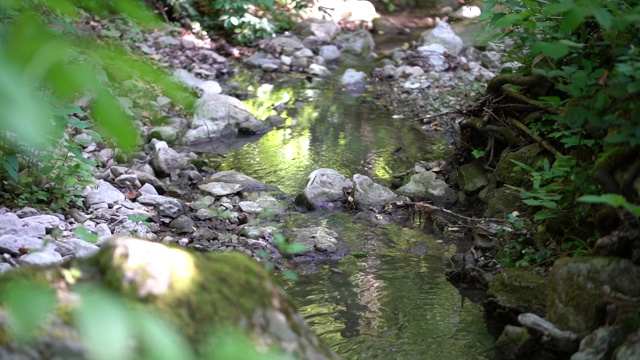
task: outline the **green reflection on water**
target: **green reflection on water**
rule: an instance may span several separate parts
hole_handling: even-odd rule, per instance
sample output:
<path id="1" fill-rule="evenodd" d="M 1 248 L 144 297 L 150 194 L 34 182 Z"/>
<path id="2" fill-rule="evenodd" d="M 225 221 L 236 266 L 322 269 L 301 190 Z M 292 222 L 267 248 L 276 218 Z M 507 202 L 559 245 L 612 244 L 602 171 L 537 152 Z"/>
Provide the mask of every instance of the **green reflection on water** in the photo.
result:
<path id="1" fill-rule="evenodd" d="M 330 89 L 305 89 L 304 81 L 295 88 L 273 88 L 274 101 L 285 98 L 298 99 L 297 106 L 286 113 L 284 125 L 267 133 L 259 141 L 249 144 L 238 150 L 227 154 L 220 170 L 235 170 L 281 188 L 285 193 L 294 194 L 302 190 L 306 184 L 308 175 L 315 169 L 325 167 L 334 169 L 348 176 L 358 173 L 372 177 L 388 185 L 392 174 L 410 169 L 417 160 L 432 160 L 441 159 L 452 150 L 442 138 L 425 135 L 419 130 L 393 118 L 391 114 L 363 101 L 363 99 Z M 263 109 L 256 101 L 266 99 L 264 90 L 258 99 L 253 99 L 251 107 Z"/>
<path id="2" fill-rule="evenodd" d="M 414 230 L 392 226 L 385 228 L 374 228 L 351 224 L 350 215 L 334 214 L 327 217 L 308 221 L 334 228 L 347 243 L 350 249 L 357 251 L 369 249 L 370 256 L 360 259 L 349 257 L 316 274 L 304 276 L 296 283 L 284 282 L 287 290 L 297 301 L 309 325 L 321 338 L 346 359 L 485 359 L 491 356 L 493 340 L 484 323 L 480 304 L 463 299 L 457 290 L 446 281 L 443 274 L 443 263 L 451 250 L 450 245 L 439 243 L 433 237 Z M 417 242 L 426 244 L 428 251 L 423 256 L 413 255 L 406 250 Z"/>

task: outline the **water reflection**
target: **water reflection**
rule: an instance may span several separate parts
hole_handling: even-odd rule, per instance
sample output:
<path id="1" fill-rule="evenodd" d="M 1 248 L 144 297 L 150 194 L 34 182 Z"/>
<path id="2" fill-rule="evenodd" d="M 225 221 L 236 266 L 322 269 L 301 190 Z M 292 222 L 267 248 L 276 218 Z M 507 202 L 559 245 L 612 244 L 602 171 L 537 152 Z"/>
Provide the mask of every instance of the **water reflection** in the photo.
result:
<path id="1" fill-rule="evenodd" d="M 493 338 L 489 334 L 483 320 L 483 313 L 480 304 L 463 300 L 458 291 L 447 282 L 443 275 L 443 265 L 452 250 L 450 245 L 437 242 L 435 238 L 413 230 L 394 226 L 373 229 L 352 223 L 349 214 L 327 214 L 297 225 L 323 224 L 336 230 L 345 240 L 350 249 L 357 251 L 368 249 L 369 256 L 363 259 L 347 258 L 316 274 L 304 276 L 296 283 L 284 282 L 285 288 L 297 300 L 308 323 L 316 333 L 346 359 L 487 359 L 492 351 Z M 429 250 L 422 256 L 413 255 L 407 250 L 416 242 L 425 242 Z"/>
<path id="2" fill-rule="evenodd" d="M 312 170 L 323 167 L 332 168 L 348 176 L 358 173 L 383 181 L 388 180 L 394 172 L 402 172 L 412 167 L 416 160 L 431 160 L 443 158 L 450 150 L 445 141 L 435 136 L 429 136 L 397 119 L 393 119 L 391 114 L 365 102 L 360 98 L 329 89 L 322 90 L 305 88 L 303 81 L 294 91 L 297 107 L 285 115 L 285 124 L 269 132 L 258 141 L 226 155 L 221 170 L 235 170 L 281 188 L 285 193 L 294 194 L 303 189 Z M 278 91 L 278 99 L 282 96 Z"/>

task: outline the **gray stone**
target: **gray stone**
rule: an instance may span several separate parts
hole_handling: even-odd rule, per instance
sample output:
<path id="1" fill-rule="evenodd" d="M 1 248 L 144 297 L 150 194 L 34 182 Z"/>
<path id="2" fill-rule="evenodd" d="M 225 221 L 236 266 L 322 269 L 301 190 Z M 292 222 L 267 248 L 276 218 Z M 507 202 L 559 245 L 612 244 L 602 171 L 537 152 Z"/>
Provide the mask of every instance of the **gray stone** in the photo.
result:
<path id="1" fill-rule="evenodd" d="M 531 343 L 533 339 L 526 328 L 510 325 L 506 325 L 501 335 L 495 344 L 495 353 L 497 359 L 510 360 L 516 360 L 521 358 L 523 353 L 526 353 L 527 345 Z"/>
<path id="2" fill-rule="evenodd" d="M 124 194 L 119 190 L 109 183 L 103 180 L 99 180 L 95 183 L 97 187 L 89 191 L 86 196 L 86 204 L 90 206 L 101 203 L 105 203 L 109 205 L 113 205 L 125 199 Z"/>
<path id="3" fill-rule="evenodd" d="M 321 227 L 312 227 L 310 228 L 294 229 L 290 238 L 290 242 L 293 244 L 300 244 L 306 247 L 305 253 L 313 250 L 327 252 L 335 252 L 337 249 L 338 239 L 338 235 L 335 231 Z"/>
<path id="4" fill-rule="evenodd" d="M 569 330 L 579 334 L 585 334 L 597 328 L 601 319 L 599 307 L 603 300 L 603 289 L 605 285 L 617 292 L 629 297 L 636 298 L 640 296 L 640 268 L 627 259 L 608 257 L 581 257 L 577 258 L 560 258 L 554 265 L 548 279 L 549 293 L 547 304 L 547 319 L 563 330 Z M 618 318 L 623 316 L 619 313 Z M 624 310 L 619 308 L 619 312 Z"/>
<path id="5" fill-rule="evenodd" d="M 39 251 L 37 252 L 31 253 L 23 256 L 19 258 L 19 262 L 24 265 L 39 266 L 48 266 L 60 264 L 63 260 L 62 256 L 58 253 L 54 251 Z"/>
<path id="6" fill-rule="evenodd" d="M 147 195 L 157 195 L 159 194 L 155 188 L 154 186 L 149 183 L 146 183 L 137 190 L 142 194 Z"/>
<path id="7" fill-rule="evenodd" d="M 307 19 L 307 20 L 297 23 L 291 31 L 301 38 L 306 38 L 310 36 L 314 36 L 321 41 L 326 42 L 332 42 L 341 30 L 340 26 L 331 20 Z"/>
<path id="8" fill-rule="evenodd" d="M 218 82 L 216 81 L 211 80 L 207 80 L 199 84 L 198 88 L 200 88 L 203 92 L 203 94 L 218 94 L 222 93 L 222 88 Z"/>
<path id="9" fill-rule="evenodd" d="M 170 36 L 163 36 L 155 40 L 157 45 L 161 47 L 176 46 L 180 45 L 181 44 L 180 40 L 174 37 Z"/>
<path id="10" fill-rule="evenodd" d="M 457 180 L 461 190 L 467 194 L 471 194 L 476 192 L 488 185 L 488 181 L 485 175 L 485 171 L 482 165 L 476 162 L 471 162 L 473 163 L 464 164 L 459 167 L 458 172 Z"/>
<path id="11" fill-rule="evenodd" d="M 151 161 L 151 163 L 156 174 L 160 176 L 168 176 L 173 172 L 182 168 L 187 165 L 188 161 L 187 157 L 173 149 L 169 148 L 166 142 L 161 141 L 155 144 L 155 151 Z"/>
<path id="12" fill-rule="evenodd" d="M 416 201 L 431 201 L 438 206 L 448 206 L 454 204 L 457 198 L 456 192 L 452 189 L 443 181 L 439 179 L 436 179 L 436 174 L 430 171 L 420 173 L 416 174 L 411 177 L 410 182 L 396 190 L 396 194 L 404 195 Z"/>
<path id="13" fill-rule="evenodd" d="M 342 51 L 363 58 L 369 57 L 372 53 L 375 47 L 375 43 L 370 33 L 365 30 L 357 30 L 357 31 L 339 34 L 336 39 L 336 42 L 342 46 Z"/>
<path id="14" fill-rule="evenodd" d="M 304 68 L 308 67 L 309 63 L 309 59 L 304 57 L 300 57 L 296 58 L 293 58 L 291 65 L 293 67 L 300 67 Z"/>
<path id="15" fill-rule="evenodd" d="M 266 72 L 271 72 L 276 71 L 279 67 L 279 65 L 274 63 L 266 63 L 268 64 L 263 64 L 260 69 Z"/>
<path id="16" fill-rule="evenodd" d="M 32 250 L 36 250 L 42 248 L 45 244 L 44 240 L 31 236 L 10 234 L 0 235 L 0 250 L 3 252 L 9 253 L 13 255 L 17 255 L 21 253 L 21 249 Z"/>
<path id="17" fill-rule="evenodd" d="M 371 208 L 377 209 L 382 207 L 389 202 L 395 201 L 399 198 L 393 191 L 386 187 L 375 183 L 367 176 L 359 174 L 355 174 L 353 177 L 353 191 L 352 189 L 353 202 L 358 209 L 363 210 L 367 210 Z"/>
<path id="18" fill-rule="evenodd" d="M 208 182 L 223 182 L 228 183 L 237 184 L 241 185 L 244 191 L 278 191 L 278 188 L 264 183 L 260 181 L 238 172 L 234 170 L 229 170 L 227 171 L 221 171 L 214 174 L 210 176 L 203 181 Z"/>
<path id="19" fill-rule="evenodd" d="M 260 123 L 254 116 L 249 113 L 245 105 L 239 100 L 230 96 L 219 94 L 206 94 L 195 102 L 195 106 L 194 117 L 191 125 L 192 129 L 201 127 L 206 124 L 208 136 L 214 136 L 222 135 L 224 131 L 237 131 L 237 125 L 242 123 L 251 122 Z"/>
<path id="20" fill-rule="evenodd" d="M 275 64 L 279 66 L 280 60 L 273 55 L 267 52 L 262 50 L 258 50 L 247 58 L 246 63 L 252 66 L 259 68 L 266 64 Z"/>
<path id="21" fill-rule="evenodd" d="M 219 216 L 219 211 L 217 210 L 205 208 L 199 208 L 194 215 L 194 217 L 200 220 L 206 220 L 214 218 Z"/>
<path id="22" fill-rule="evenodd" d="M 6 272 L 12 269 L 12 266 L 10 264 L 2 262 L 1 264 L 0 262 L 0 275 L 1 275 Z"/>
<path id="23" fill-rule="evenodd" d="M 169 223 L 169 227 L 173 229 L 176 233 L 180 234 L 189 233 L 193 233 L 195 230 L 195 223 L 192 219 L 185 215 L 180 215 Z"/>
<path id="24" fill-rule="evenodd" d="M 339 59 L 341 55 L 341 52 L 336 45 L 324 45 L 319 47 L 318 55 L 325 59 L 328 63 L 329 62 Z"/>
<path id="25" fill-rule="evenodd" d="M 403 65 L 397 68 L 392 65 L 388 65 L 383 68 L 383 74 L 387 74 L 396 78 L 400 78 L 409 77 L 419 76 L 424 74 L 424 70 L 417 66 L 413 66 Z"/>
<path id="26" fill-rule="evenodd" d="M 207 195 L 199 198 L 195 201 L 190 204 L 190 207 L 195 210 L 209 208 L 215 202 L 215 198 L 211 196 Z"/>
<path id="27" fill-rule="evenodd" d="M 47 234 L 44 225 L 38 223 L 25 221 L 19 218 L 13 213 L 8 213 L 0 215 L 0 235 L 15 235 L 22 236 L 41 237 Z"/>
<path id="28" fill-rule="evenodd" d="M 615 360 L 621 360 L 636 359 L 640 358 L 640 334 L 636 333 L 629 336 L 627 340 L 616 350 L 615 355 Z"/>
<path id="29" fill-rule="evenodd" d="M 462 39 L 454 33 L 450 26 L 445 22 L 443 21 L 438 23 L 435 28 L 422 34 L 421 35 L 421 43 L 424 45 L 439 44 L 445 47 L 447 51 L 454 55 L 458 55 L 464 46 Z"/>
<path id="30" fill-rule="evenodd" d="M 35 215 L 37 216 L 32 216 L 22 219 L 26 222 L 36 223 L 41 225 L 45 227 L 46 231 L 48 232 L 56 228 L 61 225 L 61 220 L 57 217 L 53 215 Z"/>
<path id="31" fill-rule="evenodd" d="M 54 243 L 56 252 L 58 252 L 62 257 L 70 256 L 74 256 L 80 258 L 84 258 L 89 257 L 95 254 L 99 251 L 99 247 L 96 245 L 79 238 L 66 238 L 68 239 L 59 240 Z"/>
<path id="32" fill-rule="evenodd" d="M 209 182 L 209 183 L 197 185 L 201 190 L 209 192 L 212 196 L 221 196 L 234 194 L 242 190 L 244 188 L 238 184 L 219 182 Z"/>
<path id="33" fill-rule="evenodd" d="M 291 36 L 287 36 L 281 35 L 274 38 L 270 39 L 264 47 L 269 53 L 276 55 L 282 55 L 291 56 L 296 52 L 304 49 L 304 45 L 297 37 Z"/>
<path id="34" fill-rule="evenodd" d="M 501 55 L 497 52 L 493 51 L 486 51 L 480 53 L 481 63 L 485 68 L 498 72 L 502 69 Z"/>
<path id="35" fill-rule="evenodd" d="M 262 213 L 265 209 L 256 202 L 252 201 L 243 201 L 239 203 L 238 204 L 240 210 L 247 213 L 258 214 Z"/>
<path id="36" fill-rule="evenodd" d="M 314 56 L 314 54 L 311 50 L 306 48 L 303 48 L 297 51 L 292 54 L 293 58 L 309 58 Z"/>
<path id="37" fill-rule="evenodd" d="M 196 88 L 204 81 L 198 78 L 194 75 L 188 71 L 184 69 L 179 69 L 173 72 L 173 77 L 186 86 L 190 88 Z"/>
<path id="38" fill-rule="evenodd" d="M 544 317 L 547 298 L 547 285 L 546 278 L 531 271 L 509 268 L 505 268 L 491 279 L 487 293 L 487 302 L 491 304 L 491 308 L 505 310 L 516 316 L 522 313 L 534 313 Z"/>
<path id="39" fill-rule="evenodd" d="M 154 139 L 158 139 L 158 140 L 167 142 L 169 144 L 175 143 L 178 138 L 179 134 L 179 130 L 172 126 L 159 126 L 152 129 L 147 136 L 148 140 Z"/>
<path id="40" fill-rule="evenodd" d="M 15 212 L 16 216 L 20 218 L 30 217 L 35 216 L 40 214 L 41 213 L 37 210 L 33 208 L 29 207 L 25 207 L 21 209 L 16 211 Z"/>
<path id="41" fill-rule="evenodd" d="M 343 85 L 347 86 L 351 86 L 356 84 L 363 83 L 366 79 L 366 75 L 364 72 L 355 70 L 350 68 L 345 71 L 340 80 Z"/>
<path id="42" fill-rule="evenodd" d="M 429 70 L 435 72 L 439 72 L 447 70 L 449 66 L 448 62 L 444 54 L 447 51 L 445 47 L 439 44 L 429 44 L 431 45 L 422 46 L 417 49 L 420 53 L 422 57 L 422 59 L 428 63 Z"/>
<path id="43" fill-rule="evenodd" d="M 112 235 L 112 233 L 107 224 L 103 223 L 96 225 L 96 234 L 99 236 L 105 236 Z"/>
<path id="44" fill-rule="evenodd" d="M 309 72 L 313 75 L 322 76 L 327 76 L 331 75 L 331 73 L 325 66 L 317 64 L 310 64 L 308 68 Z"/>
<path id="45" fill-rule="evenodd" d="M 603 327 L 597 329 L 587 336 L 583 338 L 580 344 L 579 350 L 571 356 L 571 360 L 601 360 L 610 359 L 610 354 L 612 354 L 614 349 L 623 343 L 626 334 L 622 326 L 616 325 Z"/>
<path id="46" fill-rule="evenodd" d="M 484 216 L 488 218 L 499 218 L 504 219 L 506 216 L 514 211 L 522 209 L 524 205 L 519 193 L 512 189 L 506 187 L 502 187 L 489 192 L 488 193 L 485 198 L 486 205 L 485 209 Z"/>
<path id="47" fill-rule="evenodd" d="M 330 208 L 340 206 L 342 201 L 345 201 L 347 198 L 345 190 L 351 189 L 353 185 L 352 181 L 333 169 L 320 168 L 314 171 L 309 176 L 309 181 L 306 187 L 300 195 L 296 199 L 296 203 L 305 207 L 309 210 L 313 210 L 325 208 Z"/>
<path id="48" fill-rule="evenodd" d="M 166 216 L 174 218 L 182 214 L 184 211 L 180 202 L 176 199 L 159 195 L 143 195 L 137 198 L 138 202 L 145 205 L 153 205 L 156 211 L 162 216 Z"/>

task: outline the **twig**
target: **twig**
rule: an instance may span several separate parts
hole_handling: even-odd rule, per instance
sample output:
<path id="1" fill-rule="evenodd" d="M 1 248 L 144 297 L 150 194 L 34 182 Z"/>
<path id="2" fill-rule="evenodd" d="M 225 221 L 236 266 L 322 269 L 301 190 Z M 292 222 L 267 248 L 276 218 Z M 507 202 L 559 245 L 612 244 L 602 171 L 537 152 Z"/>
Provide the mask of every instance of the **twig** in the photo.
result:
<path id="1" fill-rule="evenodd" d="M 513 97 L 520 100 L 549 112 L 559 115 L 563 112 L 562 111 L 551 107 L 547 107 L 540 105 L 540 102 L 530 98 L 518 92 L 508 88 L 502 87 L 502 92 L 506 95 Z"/>
<path id="2" fill-rule="evenodd" d="M 539 136 L 534 136 L 531 131 L 526 125 L 515 119 L 510 117 L 508 119 L 511 123 L 531 137 L 539 143 L 546 149 L 557 157 L 563 157 L 564 155 L 562 154 L 546 141 Z"/>

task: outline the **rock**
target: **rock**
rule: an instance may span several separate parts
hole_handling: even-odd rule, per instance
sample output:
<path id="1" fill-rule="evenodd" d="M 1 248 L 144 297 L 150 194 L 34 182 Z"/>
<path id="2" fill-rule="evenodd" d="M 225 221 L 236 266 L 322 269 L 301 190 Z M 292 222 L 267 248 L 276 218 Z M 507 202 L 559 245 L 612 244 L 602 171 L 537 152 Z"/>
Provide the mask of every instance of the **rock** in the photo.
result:
<path id="1" fill-rule="evenodd" d="M 400 34 L 404 32 L 404 30 L 402 27 L 389 17 L 384 16 L 382 17 L 378 17 L 372 20 L 373 30 L 378 33 L 383 34 Z"/>
<path id="2" fill-rule="evenodd" d="M 194 75 L 188 71 L 184 69 L 177 69 L 173 74 L 174 78 L 186 86 L 190 88 L 196 88 L 204 81 L 198 78 Z"/>
<path id="3" fill-rule="evenodd" d="M 406 196 L 416 201 L 431 201 L 438 206 L 448 206 L 454 204 L 457 198 L 455 191 L 448 186 L 445 182 L 439 179 L 436 179 L 436 174 L 430 171 L 427 171 L 413 175 L 410 179 L 410 182 L 397 189 L 395 193 Z"/>
<path id="4" fill-rule="evenodd" d="M 411 66 L 403 65 L 397 68 L 393 65 L 389 65 L 384 67 L 387 74 L 393 77 L 399 78 L 412 77 L 416 77 L 424 74 L 424 70 L 417 66 Z"/>
<path id="5" fill-rule="evenodd" d="M 39 266 L 43 267 L 48 266 L 59 264 L 61 263 L 63 259 L 61 255 L 54 251 L 37 251 L 20 257 L 19 262 L 24 265 Z"/>
<path id="6" fill-rule="evenodd" d="M 1 263 L 0 264 L 0 275 L 1 275 L 6 272 L 12 269 L 13 269 L 11 265 L 7 263 L 3 262 Z"/>
<path id="7" fill-rule="evenodd" d="M 209 80 L 201 82 L 198 87 L 202 90 L 204 95 L 215 94 L 221 94 L 222 92 L 222 88 L 218 82 L 216 81 L 210 80 Z"/>
<path id="8" fill-rule="evenodd" d="M 138 202 L 145 205 L 153 205 L 158 214 L 162 216 L 167 216 L 171 218 L 175 218 L 182 214 L 184 211 L 180 202 L 176 199 L 159 195 L 143 195 L 137 198 Z"/>
<path id="9" fill-rule="evenodd" d="M 382 214 L 376 213 L 372 211 L 359 211 L 353 218 L 353 222 L 363 224 L 369 226 L 376 226 L 374 227 L 382 226 L 386 226 L 393 223 L 393 218 L 386 214 Z"/>
<path id="10" fill-rule="evenodd" d="M 192 130 L 198 129 L 198 137 L 192 132 L 189 136 L 190 142 L 200 139 L 224 135 L 229 132 L 233 132 L 237 133 L 239 124 L 242 124 L 244 127 L 253 126 L 259 129 L 264 128 L 264 124 L 251 115 L 243 103 L 239 100 L 230 96 L 219 94 L 206 94 L 196 101 L 194 116 L 191 126 Z"/>
<path id="11" fill-rule="evenodd" d="M 367 176 L 359 174 L 355 174 L 353 177 L 353 187 L 352 192 L 353 202 L 356 207 L 361 210 L 367 210 L 371 208 L 377 209 L 381 208 L 386 204 L 393 201 L 397 201 L 398 197 L 393 191 L 386 187 L 375 183 Z"/>
<path id="12" fill-rule="evenodd" d="M 481 63 L 486 69 L 492 70 L 496 72 L 500 72 L 502 65 L 501 56 L 498 52 L 492 51 L 486 51 L 480 53 Z"/>
<path id="13" fill-rule="evenodd" d="M 629 336 L 625 342 L 616 350 L 614 358 L 615 360 L 619 360 L 636 359 L 640 358 L 640 334 L 636 333 Z"/>
<path id="14" fill-rule="evenodd" d="M 332 42 L 342 29 L 334 22 L 329 20 L 311 19 L 306 19 L 305 21 L 299 22 L 293 27 L 292 32 L 302 38 L 306 38 L 310 36 L 314 36 L 321 41 L 326 42 Z"/>
<path id="15" fill-rule="evenodd" d="M 179 153 L 175 150 L 168 147 L 167 142 L 161 141 L 154 145 L 154 154 L 151 160 L 151 164 L 156 174 L 160 176 L 168 176 L 173 172 L 178 170 L 186 166 L 189 160 L 184 155 Z"/>
<path id="16" fill-rule="evenodd" d="M 28 251 L 37 250 L 42 248 L 46 245 L 43 239 L 35 237 L 24 235 L 7 234 L 3 235 L 0 235 L 0 252 L 10 254 L 16 256 L 23 253 L 23 251 Z"/>
<path id="17" fill-rule="evenodd" d="M 211 196 L 207 195 L 199 198 L 195 201 L 190 204 L 190 207 L 195 210 L 204 209 L 209 208 L 215 202 L 215 198 Z"/>
<path id="18" fill-rule="evenodd" d="M 294 304 L 270 277 L 261 264 L 244 255 L 236 253 L 199 254 L 151 242 L 127 238 L 118 238 L 105 245 L 99 256 L 100 271 L 105 277 L 111 287 L 119 291 L 131 300 L 144 302 L 171 319 L 194 347 L 201 348 L 209 344 L 211 332 L 243 324 L 241 329 L 249 339 L 260 339 L 259 344 L 267 343 L 295 358 L 312 359 L 339 359 L 337 355 L 311 332 L 302 316 L 298 314 Z"/>
<path id="19" fill-rule="evenodd" d="M 181 215 L 169 222 L 169 227 L 173 229 L 177 234 L 192 233 L 195 231 L 195 222 L 189 217 L 185 215 Z"/>
<path id="20" fill-rule="evenodd" d="M 155 40 L 156 44 L 160 47 L 178 46 L 181 44 L 180 40 L 174 37 L 170 36 L 163 36 Z"/>
<path id="21" fill-rule="evenodd" d="M 341 52 L 336 45 L 324 45 L 320 47 L 318 51 L 318 55 L 322 57 L 325 61 L 330 62 L 339 59 L 341 55 Z"/>
<path id="22" fill-rule="evenodd" d="M 310 74 L 320 76 L 327 76 L 331 75 L 331 73 L 325 66 L 317 64 L 310 64 L 308 68 Z"/>
<path id="23" fill-rule="evenodd" d="M 603 289 L 605 285 L 617 292 L 629 297 L 636 298 L 640 296 L 640 284 L 637 280 L 640 276 L 640 267 L 636 266 L 629 260 L 611 257 L 581 257 L 577 258 L 560 258 L 554 265 L 549 275 L 549 295 L 547 305 L 547 311 L 548 319 L 562 329 L 584 334 L 591 332 L 599 326 L 601 321 L 600 308 L 603 304 Z M 624 318 L 624 309 L 619 308 L 618 319 Z"/>
<path id="24" fill-rule="evenodd" d="M 18 218 L 18 216 L 13 213 L 0 214 L 0 235 L 12 235 L 32 237 L 43 237 L 46 233 L 46 228 L 41 224 L 35 222 L 31 222 Z"/>
<path id="25" fill-rule="evenodd" d="M 279 55 L 291 56 L 298 51 L 305 49 L 303 44 L 297 37 L 293 36 L 280 35 L 268 40 L 264 46 L 265 50 L 274 55 L 281 56 Z"/>
<path id="26" fill-rule="evenodd" d="M 507 185 L 518 186 L 522 186 L 531 182 L 528 172 L 523 169 L 519 171 L 514 170 L 519 167 L 512 161 L 516 161 L 535 168 L 539 168 L 537 164 L 542 158 L 542 147 L 537 143 L 533 143 L 533 144 L 525 146 L 518 150 L 502 156 L 498 164 L 494 173 L 496 180 Z"/>
<path id="27" fill-rule="evenodd" d="M 243 191 L 279 191 L 278 188 L 264 183 L 248 176 L 233 170 L 228 171 L 221 171 L 214 174 L 210 176 L 203 181 L 204 183 L 209 182 L 219 182 L 235 184 L 241 185 Z"/>
<path id="28" fill-rule="evenodd" d="M 313 171 L 309 176 L 309 181 L 303 192 L 296 197 L 296 204 L 303 206 L 309 210 L 315 210 L 327 208 L 332 208 L 341 206 L 343 201 L 347 199 L 346 191 L 352 188 L 353 184 L 352 181 L 333 169 L 322 168 Z"/>
<path id="29" fill-rule="evenodd" d="M 265 71 L 266 72 L 271 72 L 276 71 L 279 67 L 279 65 L 278 64 L 266 63 L 261 66 L 261 70 Z"/>
<path id="30" fill-rule="evenodd" d="M 33 208 L 29 207 L 25 207 L 21 209 L 16 211 L 15 210 L 15 215 L 20 218 L 30 217 L 35 216 L 40 214 L 41 213 L 37 210 Z"/>
<path id="31" fill-rule="evenodd" d="M 146 183 L 138 189 L 139 193 L 145 195 L 159 195 L 157 191 L 154 186 L 149 183 Z"/>
<path id="32" fill-rule="evenodd" d="M 340 80 L 343 85 L 348 86 L 354 86 L 358 84 L 363 84 L 366 78 L 366 74 L 365 73 L 361 71 L 357 71 L 353 69 L 350 68 L 345 71 Z"/>
<path id="33" fill-rule="evenodd" d="M 485 307 L 490 314 L 494 313 L 499 310 L 501 313 L 510 315 L 511 319 L 506 320 L 515 320 L 518 315 L 522 313 L 534 313 L 544 317 L 547 298 L 547 287 L 546 278 L 529 271 L 521 270 L 517 269 L 505 268 L 491 279 L 487 293 L 487 299 L 485 303 Z"/>
<path id="34" fill-rule="evenodd" d="M 534 342 L 532 337 L 525 328 L 511 325 L 506 325 L 502 333 L 495 344 L 495 349 L 496 359 L 505 360 L 517 360 L 527 358 L 528 346 Z"/>
<path id="35" fill-rule="evenodd" d="M 482 165 L 476 162 L 461 165 L 458 170 L 458 174 L 457 178 L 459 186 L 462 191 L 467 194 L 471 194 L 475 193 L 483 188 L 488 185 L 488 181 L 485 175 L 485 171 Z"/>
<path id="36" fill-rule="evenodd" d="M 314 56 L 314 54 L 311 50 L 306 48 L 303 48 L 297 51 L 292 54 L 293 58 L 310 58 Z"/>
<path id="37" fill-rule="evenodd" d="M 421 34 L 421 43 L 424 45 L 439 44 L 446 48 L 448 52 L 454 55 L 458 55 L 460 53 L 464 46 L 462 39 L 454 33 L 450 26 L 446 22 L 442 21 L 433 29 Z"/>
<path id="38" fill-rule="evenodd" d="M 100 248 L 96 245 L 88 242 L 82 239 L 76 238 L 68 238 L 66 239 L 58 240 L 54 242 L 55 249 L 62 257 L 73 256 L 80 258 L 84 258 L 89 257 L 97 253 Z M 109 233 L 110 236 L 110 230 Z"/>
<path id="39" fill-rule="evenodd" d="M 305 253 L 314 251 L 329 252 L 334 252 L 338 250 L 339 236 L 335 231 L 320 227 L 310 227 L 312 228 L 295 229 L 293 230 L 289 240 L 291 244 L 300 244 L 306 247 Z"/>
<path id="40" fill-rule="evenodd" d="M 273 55 L 267 52 L 262 50 L 258 50 L 247 58 L 246 63 L 250 65 L 255 67 L 260 68 L 266 64 L 273 64 L 279 66 L 281 61 Z"/>
<path id="41" fill-rule="evenodd" d="M 431 45 L 422 46 L 417 49 L 421 56 L 421 60 L 425 61 L 428 65 L 428 69 L 434 72 L 439 72 L 447 70 L 449 68 L 449 64 L 444 54 L 447 50 L 445 47 L 439 44 L 429 44 Z"/>
<path id="42" fill-rule="evenodd" d="M 125 199 L 124 194 L 119 190 L 109 183 L 99 179 L 96 183 L 97 188 L 90 190 L 86 195 L 86 204 L 90 206 L 101 203 L 105 203 L 109 205 L 113 205 Z"/>
<path id="43" fill-rule="evenodd" d="M 61 220 L 57 217 L 53 215 L 35 215 L 37 216 L 32 216 L 24 218 L 25 221 L 28 222 L 40 224 L 44 227 L 47 232 L 59 227 L 61 224 Z"/>
<path id="44" fill-rule="evenodd" d="M 142 186 L 137 177 L 135 174 L 123 174 L 115 179 L 114 182 L 119 186 L 122 188 L 127 189 L 136 190 L 140 188 Z"/>
<path id="45" fill-rule="evenodd" d="M 194 215 L 195 218 L 199 220 L 206 220 L 214 218 L 219 216 L 220 212 L 217 210 L 210 209 L 206 208 L 200 208 L 202 209 L 198 209 Z"/>
<path id="46" fill-rule="evenodd" d="M 615 349 L 623 343 L 626 336 L 626 331 L 620 326 L 615 325 L 598 328 L 590 334 L 582 339 L 580 343 L 579 350 L 571 356 L 571 360 L 597 360 L 610 358 L 609 355 L 613 353 Z M 627 358 L 631 359 L 632 357 Z"/>
<path id="47" fill-rule="evenodd" d="M 202 190 L 208 192 L 214 196 L 222 196 L 234 194 L 242 190 L 244 188 L 238 184 L 219 182 L 210 182 L 203 184 L 197 186 Z"/>
<path id="48" fill-rule="evenodd" d="M 517 191 L 506 187 L 501 187 L 488 193 L 485 198 L 486 206 L 484 214 L 484 217 L 489 218 L 496 218 L 505 219 L 507 215 L 523 207 L 522 199 Z"/>
<path id="49" fill-rule="evenodd" d="M 174 127 L 170 126 L 159 126 L 154 128 L 148 133 L 147 138 L 148 140 L 155 139 L 167 142 L 165 143 L 171 144 L 175 143 L 178 138 L 179 134 L 179 130 Z"/>
<path id="50" fill-rule="evenodd" d="M 349 53 L 361 58 L 367 58 L 371 55 L 375 47 L 375 43 L 370 33 L 365 30 L 357 30 L 357 31 L 339 34 L 336 39 L 336 42 L 342 46 L 343 52 Z"/>

